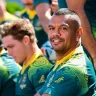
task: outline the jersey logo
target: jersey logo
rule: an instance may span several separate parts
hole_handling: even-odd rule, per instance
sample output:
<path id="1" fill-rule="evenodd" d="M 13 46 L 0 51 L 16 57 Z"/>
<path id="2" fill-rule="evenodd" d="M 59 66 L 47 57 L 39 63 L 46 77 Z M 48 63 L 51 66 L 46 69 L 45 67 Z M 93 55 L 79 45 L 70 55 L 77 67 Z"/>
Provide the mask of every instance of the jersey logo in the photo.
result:
<path id="1" fill-rule="evenodd" d="M 39 83 L 45 82 L 45 77 L 46 76 L 42 75 L 39 81 Z"/>
<path id="2" fill-rule="evenodd" d="M 21 84 L 20 87 L 22 89 L 24 89 L 26 86 L 26 84 Z"/>
<path id="3" fill-rule="evenodd" d="M 53 74 L 49 80 L 48 84 L 47 85 L 48 88 L 53 81 L 54 75 L 54 74 Z"/>
<path id="4" fill-rule="evenodd" d="M 64 77 L 61 77 L 59 78 L 53 82 L 58 83 L 59 83 L 64 80 Z"/>

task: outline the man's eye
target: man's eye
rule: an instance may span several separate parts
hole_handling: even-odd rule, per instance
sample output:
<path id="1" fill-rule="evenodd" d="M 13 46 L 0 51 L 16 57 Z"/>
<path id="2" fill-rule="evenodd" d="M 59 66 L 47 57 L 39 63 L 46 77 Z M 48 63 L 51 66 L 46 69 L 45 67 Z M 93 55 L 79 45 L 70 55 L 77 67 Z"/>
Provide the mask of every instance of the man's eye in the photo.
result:
<path id="1" fill-rule="evenodd" d="M 53 30 L 55 28 L 51 28 L 50 26 L 49 30 Z"/>
<path id="2" fill-rule="evenodd" d="M 63 27 L 59 29 L 63 30 L 66 30 L 68 28 L 65 27 Z"/>
<path id="3" fill-rule="evenodd" d="M 8 49 L 4 47 L 5 51 L 6 50 Z"/>

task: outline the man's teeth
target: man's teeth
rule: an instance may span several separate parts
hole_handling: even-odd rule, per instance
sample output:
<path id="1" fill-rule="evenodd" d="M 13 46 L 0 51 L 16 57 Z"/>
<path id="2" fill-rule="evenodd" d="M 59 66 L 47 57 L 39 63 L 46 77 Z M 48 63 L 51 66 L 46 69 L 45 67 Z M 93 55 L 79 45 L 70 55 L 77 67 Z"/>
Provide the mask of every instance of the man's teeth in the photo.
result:
<path id="1" fill-rule="evenodd" d="M 55 42 L 56 43 L 60 41 L 58 40 L 53 40 L 53 42 Z"/>

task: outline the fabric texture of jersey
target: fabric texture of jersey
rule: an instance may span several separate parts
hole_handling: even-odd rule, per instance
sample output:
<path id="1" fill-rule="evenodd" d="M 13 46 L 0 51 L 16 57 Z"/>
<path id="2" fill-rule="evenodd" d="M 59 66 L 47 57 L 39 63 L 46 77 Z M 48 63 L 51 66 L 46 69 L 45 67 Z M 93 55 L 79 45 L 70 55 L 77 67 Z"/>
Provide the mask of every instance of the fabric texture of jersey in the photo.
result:
<path id="1" fill-rule="evenodd" d="M 35 56 L 32 56 L 32 57 L 28 63 L 27 64 L 23 64 L 23 66 L 22 70 L 19 75 L 18 80 L 16 87 L 16 96 L 34 96 L 35 93 L 36 95 L 36 93 L 42 86 L 45 81 L 46 78 L 48 73 L 49 73 L 53 65 L 50 63 L 42 53 L 40 50 L 38 53 L 37 51 Z"/>
<path id="2" fill-rule="evenodd" d="M 41 95 L 45 93 L 46 94 L 50 94 L 50 96 L 92 96 L 94 90 L 93 86 L 94 88 L 94 83 L 96 82 L 96 78 L 95 73 L 93 67 L 91 63 L 84 53 L 82 47 L 78 47 L 76 50 L 72 51 L 69 55 L 65 56 L 62 60 L 57 61 L 55 66 L 52 71 L 51 71 L 47 77 L 46 81 L 44 85 L 39 91 L 39 92 Z"/>
<path id="3" fill-rule="evenodd" d="M 1 66 L 0 64 L 0 96 L 15 96 L 15 83 L 10 77 L 9 71 L 8 70 L 6 66 Z"/>
<path id="4" fill-rule="evenodd" d="M 14 78 L 13 79 L 16 83 L 17 79 L 17 75 L 20 71 L 21 70 L 21 66 L 15 62 L 15 61 L 12 57 L 8 55 L 8 53 L 4 48 L 0 53 L 0 63 L 1 67 L 2 65 L 7 67 L 10 74 L 10 78 Z"/>

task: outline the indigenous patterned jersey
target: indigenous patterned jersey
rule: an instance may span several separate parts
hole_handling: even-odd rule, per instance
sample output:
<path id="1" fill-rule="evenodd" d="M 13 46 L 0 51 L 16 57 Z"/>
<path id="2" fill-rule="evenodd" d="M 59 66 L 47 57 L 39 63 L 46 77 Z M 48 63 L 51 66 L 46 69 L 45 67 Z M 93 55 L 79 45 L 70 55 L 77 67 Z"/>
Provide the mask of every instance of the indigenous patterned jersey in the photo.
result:
<path id="1" fill-rule="evenodd" d="M 91 63 L 84 53 L 82 49 L 82 47 L 78 47 L 78 48 L 74 50 L 69 54 L 63 58 L 63 59 L 56 62 L 56 64 L 53 69 L 49 74 L 44 85 L 39 91 L 39 92 L 41 95 L 44 94 L 50 94 L 50 96 L 92 96 L 94 90 L 93 89 L 94 86 L 93 86 L 96 81 L 95 73 L 93 67 Z"/>
<path id="2" fill-rule="evenodd" d="M 16 87 L 16 96 L 34 96 L 34 95 L 42 86 L 45 81 L 46 78 L 48 73 L 50 72 L 52 65 L 41 52 L 42 51 L 38 52 L 32 56 L 31 60 L 26 64 L 24 64 L 21 72 L 19 75 L 18 80 Z"/>
<path id="3" fill-rule="evenodd" d="M 15 96 L 15 83 L 11 78 L 10 80 L 10 75 L 6 66 L 1 66 L 0 64 L 0 96 Z"/>

